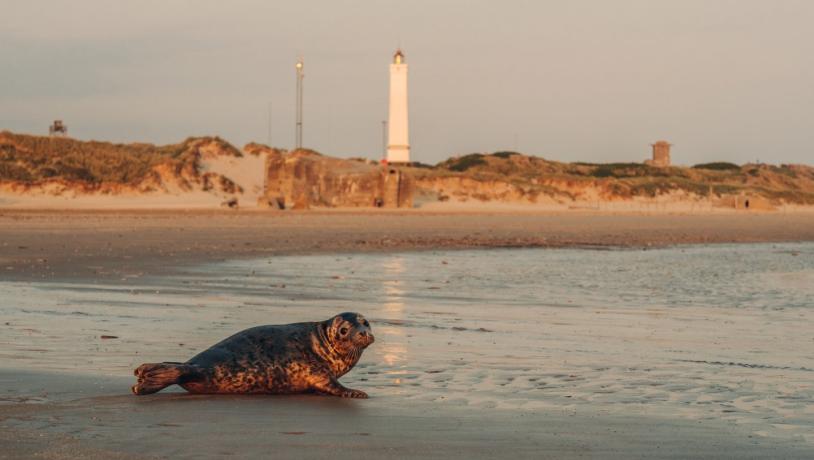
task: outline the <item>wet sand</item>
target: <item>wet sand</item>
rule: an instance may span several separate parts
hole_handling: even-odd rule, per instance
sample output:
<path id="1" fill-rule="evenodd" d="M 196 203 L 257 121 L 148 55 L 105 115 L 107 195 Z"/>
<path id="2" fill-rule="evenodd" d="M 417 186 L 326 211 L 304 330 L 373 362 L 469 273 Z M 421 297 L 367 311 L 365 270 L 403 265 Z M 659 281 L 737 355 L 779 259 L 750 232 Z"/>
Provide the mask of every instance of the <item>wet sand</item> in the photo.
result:
<path id="1" fill-rule="evenodd" d="M 769 324 L 753 313 L 736 320 L 723 311 L 694 308 L 677 315 L 667 306 L 638 310 L 577 309 L 554 291 L 542 317 L 509 300 L 496 319 L 491 300 L 468 299 L 467 275 L 467 253 L 439 255 L 431 266 L 443 268 L 450 286 L 426 269 L 406 269 L 399 257 L 372 268 L 351 260 L 359 252 L 499 246 L 588 247 L 594 246 L 657 247 L 696 242 L 809 241 L 814 239 L 814 217 L 803 215 L 657 216 L 384 213 L 297 213 L 271 216 L 253 213 L 202 212 L 192 213 L 17 213 L 0 216 L 3 303 L 4 324 L 0 325 L 0 458 L 217 458 L 221 457 L 338 458 L 810 458 L 814 446 L 794 430 L 787 438 L 743 422 L 743 413 L 764 414 L 777 430 L 810 424 L 810 408 L 798 408 L 810 399 L 805 329 L 808 310 L 769 311 Z M 142 398 L 129 395 L 130 369 L 141 361 L 183 359 L 229 333 L 272 317 L 274 323 L 313 319 L 356 307 L 368 311 L 379 339 L 344 381 L 372 393 L 370 400 L 350 401 L 316 397 L 211 397 L 169 392 Z M 770 341 L 788 348 L 786 355 L 755 355 L 756 362 L 769 365 L 767 380 L 738 354 L 760 348 L 760 335 L 771 333 Z M 672 368 L 656 369 L 640 363 L 638 352 L 654 345 Z M 338 273 L 332 263 L 276 256 L 301 253 L 336 254 Z M 354 262 L 382 278 L 371 292 Z M 650 385 L 660 378 L 686 378 L 705 385 Z M 792 275 L 774 281 L 782 286 L 807 284 Z M 688 404 L 684 416 L 669 412 L 674 404 Z M 536 322 L 546 325 L 541 341 L 524 339 L 537 336 Z M 771 399 L 761 396 L 776 390 L 776 378 L 787 383 Z M 809 254 L 795 250 L 783 255 L 795 261 Z M 799 341 L 783 340 L 782 334 L 792 329 Z M 598 346 L 582 343 L 600 331 Z M 723 358 L 748 367 L 717 365 Z M 320 273 L 306 271 L 317 262 Z M 260 265 L 274 267 L 266 275 Z"/>
<path id="2" fill-rule="evenodd" d="M 531 458 L 540 459 L 587 458 L 809 458 L 811 452 L 780 441 L 753 438 L 746 432 L 711 421 L 696 421 L 583 412 L 559 412 L 521 413 L 482 411 L 431 404 L 396 405 L 374 398 L 363 401 L 307 396 L 281 397 L 213 397 L 168 393 L 139 398 L 121 392 L 130 382 L 124 379 L 0 371 L 0 382 L 5 391 L 44 392 L 58 401 L 36 404 L 0 405 L 0 458 L 101 459 L 182 458 L 346 458 L 351 459 L 404 458 Z"/>
<path id="3" fill-rule="evenodd" d="M 252 212 L 210 211 L 20 211 L 0 210 L 0 272 L 3 279 L 116 278 L 160 272 L 168 267 L 229 258 L 256 257 L 277 254 L 476 248 L 486 247 L 660 247 L 678 244 L 708 243 L 814 241 L 814 213 L 731 213 L 683 215 L 599 214 L 583 212 L 547 213 L 498 212 L 494 213 L 395 211 Z"/>

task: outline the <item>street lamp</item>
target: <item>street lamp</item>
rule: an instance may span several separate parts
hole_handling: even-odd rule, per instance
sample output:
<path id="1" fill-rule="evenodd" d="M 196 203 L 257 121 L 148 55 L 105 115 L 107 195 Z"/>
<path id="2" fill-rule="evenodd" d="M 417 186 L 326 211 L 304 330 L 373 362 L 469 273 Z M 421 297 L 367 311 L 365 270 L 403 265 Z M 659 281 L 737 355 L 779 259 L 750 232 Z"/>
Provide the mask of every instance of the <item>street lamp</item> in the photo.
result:
<path id="1" fill-rule="evenodd" d="M 304 67 L 303 57 L 300 57 L 295 65 L 297 78 L 297 82 L 296 117 L 296 149 L 302 149 L 302 138 L 303 118 L 302 114 L 303 108 L 302 106 L 303 102 L 303 89 Z"/>

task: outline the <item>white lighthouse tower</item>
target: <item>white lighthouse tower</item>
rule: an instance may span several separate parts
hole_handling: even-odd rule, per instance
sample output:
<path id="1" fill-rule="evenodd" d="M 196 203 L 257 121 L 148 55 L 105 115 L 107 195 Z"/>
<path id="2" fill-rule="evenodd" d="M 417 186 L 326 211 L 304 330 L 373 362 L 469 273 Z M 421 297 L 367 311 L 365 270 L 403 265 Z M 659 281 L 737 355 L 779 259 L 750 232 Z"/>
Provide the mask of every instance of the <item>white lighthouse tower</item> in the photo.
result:
<path id="1" fill-rule="evenodd" d="M 390 90 L 389 109 L 387 159 L 388 163 L 410 163 L 410 149 L 408 133 L 408 110 L 407 87 L 408 67 L 405 61 L 403 53 L 399 48 L 394 55 L 390 68 Z"/>

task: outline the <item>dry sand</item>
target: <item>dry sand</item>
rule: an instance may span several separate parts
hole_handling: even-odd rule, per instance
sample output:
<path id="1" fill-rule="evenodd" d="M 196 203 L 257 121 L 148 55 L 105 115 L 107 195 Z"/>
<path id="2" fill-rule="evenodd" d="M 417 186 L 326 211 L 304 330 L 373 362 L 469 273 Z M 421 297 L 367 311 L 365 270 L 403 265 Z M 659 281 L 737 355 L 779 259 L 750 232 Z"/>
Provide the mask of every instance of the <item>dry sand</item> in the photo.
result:
<path id="1" fill-rule="evenodd" d="M 598 409 L 513 411 L 491 407 L 442 404 L 413 396 L 406 404 L 393 394 L 364 401 L 348 401 L 316 397 L 202 397 L 168 393 L 139 399 L 126 393 L 132 378 L 117 371 L 128 366 L 113 360 L 127 351 L 125 340 L 63 347 L 60 351 L 37 347 L 33 338 L 17 358 L 20 363 L 39 362 L 42 356 L 60 356 L 70 349 L 87 351 L 76 357 L 96 369 L 117 368 L 116 376 L 73 369 L 62 359 L 47 371 L 21 370 L 6 363 L 0 371 L 0 458 L 200 458 L 204 457 L 355 458 L 689 458 L 810 458 L 811 448 L 771 437 L 755 437 L 750 429 L 712 419 L 696 420 L 645 414 L 613 414 Z M 257 212 L 13 212 L 0 215 L 0 281 L 14 282 L 16 287 L 45 282 L 54 283 L 51 302 L 72 302 L 57 286 L 61 284 L 86 292 L 85 298 L 104 298 L 106 285 L 171 275 L 181 267 L 227 259 L 289 254 L 506 246 L 596 246 L 649 247 L 688 243 L 789 241 L 814 241 L 814 214 L 740 214 L 696 216 L 502 213 L 498 214 L 390 212 L 261 213 Z M 139 296 L 151 312 L 135 312 L 137 327 L 163 331 L 165 320 L 183 321 L 169 308 L 163 317 L 159 294 Z M 172 336 L 152 344 L 154 355 L 185 354 L 196 328 L 179 333 L 185 343 Z M 67 332 L 75 321 L 96 323 L 91 314 L 105 305 L 85 304 L 92 317 L 66 318 L 30 335 L 43 334 L 54 344 L 67 343 L 55 332 L 62 324 Z M 231 319 L 190 307 L 188 320 L 217 330 L 235 327 Z M 249 303 L 238 315 L 241 321 L 260 319 L 265 307 Z M 382 378 L 370 371 L 376 367 L 352 371 L 354 380 L 368 373 L 371 381 L 359 385 L 372 385 Z M 230 301 L 213 291 L 207 301 L 217 304 Z M 387 359 L 384 341 L 371 356 Z M 418 380 L 432 379 L 437 374 L 427 373 Z"/>
<path id="2" fill-rule="evenodd" d="M 737 213 L 678 215 L 605 214 L 581 212 L 548 213 L 514 212 L 478 213 L 469 212 L 369 211 L 278 212 L 262 211 L 28 211 L 0 210 L 0 269 L 5 279 L 43 279 L 67 277 L 92 277 L 113 278 L 150 273 L 187 263 L 275 254 L 493 247 L 657 247 L 679 244 L 814 241 L 814 213 Z"/>

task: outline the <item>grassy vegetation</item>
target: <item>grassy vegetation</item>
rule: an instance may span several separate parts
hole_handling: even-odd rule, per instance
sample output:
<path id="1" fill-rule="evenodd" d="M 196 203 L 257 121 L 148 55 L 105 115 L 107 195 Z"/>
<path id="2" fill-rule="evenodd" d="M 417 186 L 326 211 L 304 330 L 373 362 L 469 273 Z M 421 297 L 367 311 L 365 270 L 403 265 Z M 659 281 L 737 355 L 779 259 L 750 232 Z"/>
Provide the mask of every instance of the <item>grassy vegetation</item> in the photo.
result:
<path id="1" fill-rule="evenodd" d="M 601 178 L 606 177 L 637 177 L 649 175 L 651 167 L 640 163 L 611 163 L 605 164 L 597 165 L 590 175 Z"/>
<path id="2" fill-rule="evenodd" d="M 814 168 L 798 165 L 738 165 L 726 162 L 715 162 L 698 164 L 690 168 L 682 167 L 658 167 L 640 163 L 561 163 L 512 152 L 497 152 L 490 154 L 475 153 L 453 158 L 438 164 L 434 170 L 420 173 L 435 176 L 450 174 L 467 177 L 476 181 L 502 182 L 511 186 L 514 194 L 527 196 L 546 195 L 551 197 L 579 195 L 575 190 L 593 188 L 618 198 L 653 197 L 671 193 L 683 193 L 700 197 L 714 198 L 737 194 L 755 195 L 791 203 L 810 203 L 814 194 Z M 482 193 L 478 191 L 477 199 L 485 199 Z"/>
<path id="3" fill-rule="evenodd" d="M 717 171 L 740 170 L 741 168 L 740 166 L 733 163 L 725 162 L 713 162 L 709 163 L 697 164 L 691 167 L 694 169 L 717 170 Z"/>
<path id="4" fill-rule="evenodd" d="M 451 171 L 461 172 L 466 171 L 473 167 L 486 164 L 486 160 L 484 160 L 484 155 L 479 153 L 475 153 L 466 155 L 449 159 L 437 166 L 447 169 Z"/>
<path id="5" fill-rule="evenodd" d="M 814 192 L 804 192 L 793 190 L 782 190 L 759 188 L 757 189 L 761 195 L 773 200 L 778 200 L 790 203 L 796 203 L 810 205 L 814 205 Z"/>
<path id="6" fill-rule="evenodd" d="M 500 152 L 495 152 L 491 154 L 492 156 L 505 159 L 511 157 L 511 156 L 520 155 L 520 153 L 512 151 L 498 151 Z"/>
<path id="7" fill-rule="evenodd" d="M 785 175 L 791 178 L 796 178 L 798 176 L 795 170 L 789 165 L 784 164 L 779 166 L 771 165 L 767 165 L 772 172 Z"/>
<path id="8" fill-rule="evenodd" d="M 489 154 L 475 153 L 449 159 L 435 166 L 413 163 L 411 173 L 422 179 L 461 177 L 469 178 L 458 192 L 476 199 L 525 199 L 534 202 L 540 199 L 559 198 L 576 199 L 586 196 L 601 196 L 614 198 L 653 197 L 671 193 L 678 193 L 711 198 L 742 194 L 760 196 L 778 202 L 814 204 L 814 168 L 801 165 L 783 165 L 749 164 L 741 166 L 732 163 L 718 162 L 699 164 L 692 167 L 656 167 L 640 163 L 562 163 L 509 151 L 500 151 Z M 71 139 L 21 135 L 0 131 L 0 181 L 35 184 L 50 180 L 60 180 L 88 184 L 94 187 L 104 183 L 131 185 L 145 184 L 145 179 L 156 178 L 157 170 L 202 183 L 206 187 L 234 190 L 238 186 L 201 173 L 201 159 L 205 147 L 214 146 L 219 154 L 242 156 L 240 151 L 218 137 L 190 138 L 178 144 L 159 146 L 148 144 L 116 144 L 104 142 L 82 142 Z M 258 152 L 266 148 L 258 144 L 248 144 L 246 152 Z M 302 149 L 300 155 L 312 155 L 318 159 L 319 153 Z"/>
<path id="9" fill-rule="evenodd" d="M 163 146 L 155 146 L 151 144 L 116 144 L 104 142 L 80 142 L 72 139 L 22 135 L 1 132 L 0 137 L 0 180 L 32 183 L 52 179 L 98 184 L 103 182 L 127 184 L 135 184 L 145 179 L 157 165 L 166 164 L 178 171 L 184 168 L 190 168 L 197 173 L 200 153 L 197 147 L 203 141 L 214 141 L 230 155 L 241 156 L 240 151 L 219 138 L 190 138 L 181 143 Z"/>

